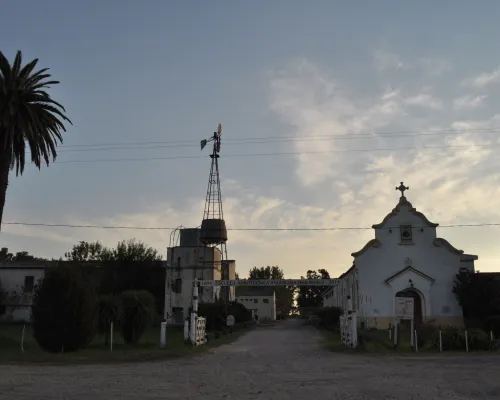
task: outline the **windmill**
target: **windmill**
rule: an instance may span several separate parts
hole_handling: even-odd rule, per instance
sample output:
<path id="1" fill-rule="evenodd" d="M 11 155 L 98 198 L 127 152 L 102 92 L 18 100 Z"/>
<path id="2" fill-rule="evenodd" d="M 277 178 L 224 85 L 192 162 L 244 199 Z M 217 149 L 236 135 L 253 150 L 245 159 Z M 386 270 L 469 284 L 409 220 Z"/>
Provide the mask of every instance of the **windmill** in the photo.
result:
<path id="1" fill-rule="evenodd" d="M 226 243 L 228 239 L 226 226 L 223 215 L 222 199 L 220 185 L 219 165 L 218 161 L 220 156 L 222 126 L 220 123 L 216 132 L 214 132 L 212 137 L 201 141 L 201 151 L 211 142 L 213 144 L 211 156 L 211 165 L 203 217 L 200 232 L 200 241 L 207 247 L 217 247 L 221 255 L 221 279 L 228 279 L 228 273 L 226 270 L 224 260 L 227 260 L 227 254 Z M 229 300 L 229 287 L 225 287 L 222 294 L 226 301 Z"/>

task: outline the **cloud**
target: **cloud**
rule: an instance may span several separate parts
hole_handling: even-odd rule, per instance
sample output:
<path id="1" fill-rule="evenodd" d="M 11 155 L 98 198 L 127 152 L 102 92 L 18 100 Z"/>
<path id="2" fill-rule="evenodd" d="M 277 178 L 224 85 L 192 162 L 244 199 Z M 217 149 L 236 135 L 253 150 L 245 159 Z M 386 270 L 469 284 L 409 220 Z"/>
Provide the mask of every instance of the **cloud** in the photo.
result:
<path id="1" fill-rule="evenodd" d="M 366 228 L 381 221 L 395 207 L 399 196 L 394 187 L 402 181 L 411 188 L 407 195 L 412 204 L 432 221 L 444 224 L 456 224 L 500 222 L 500 163 L 496 158 L 497 133 L 476 130 L 498 127 L 500 115 L 476 114 L 472 107 L 467 119 L 455 119 L 445 106 L 458 100 L 444 96 L 448 91 L 428 86 L 428 77 L 423 69 L 414 79 L 420 90 L 416 91 L 402 85 L 387 86 L 382 80 L 378 89 L 361 93 L 354 90 L 355 82 L 339 80 L 331 69 L 303 59 L 286 65 L 272 74 L 270 82 L 270 108 L 283 123 L 307 141 L 293 141 L 282 145 L 288 150 L 302 153 L 292 156 L 297 166 L 290 171 L 297 183 L 278 196 L 270 196 L 268 188 L 249 186 L 234 173 L 233 179 L 223 181 L 225 219 L 229 228 L 268 228 L 272 229 L 361 227 Z M 335 277 L 346 270 L 352 263 L 350 253 L 359 250 L 374 234 L 372 229 L 360 230 L 273 231 L 229 230 L 228 255 L 237 260 L 237 269 L 244 276 L 252 266 L 279 265 L 290 278 L 299 277 L 309 269 L 327 268 Z M 201 221 L 203 198 L 186 199 L 178 208 L 167 202 L 151 204 L 120 214 L 111 209 L 106 220 L 90 220 L 82 213 L 59 223 L 154 227 L 198 226 Z M 49 238 L 59 245 L 57 255 L 61 255 L 79 240 L 99 240 L 112 247 L 120 240 L 135 237 L 165 253 L 170 241 L 170 230 L 104 230 L 5 226 L 8 232 Z M 500 228 L 438 228 L 438 234 L 465 251 L 479 255 L 478 268 L 485 271 L 498 269 L 497 243 L 500 239 Z M 396 132 L 415 132 L 410 135 Z M 374 79 L 379 75 L 373 69 Z"/>
<path id="2" fill-rule="evenodd" d="M 469 95 L 465 95 L 457 98 L 453 101 L 453 105 L 455 109 L 460 109 L 475 108 L 481 106 L 484 102 L 484 101 L 487 97 L 487 95 L 479 95 L 473 96 Z"/>
<path id="3" fill-rule="evenodd" d="M 403 62 L 397 54 L 380 50 L 376 50 L 373 55 L 375 67 L 378 72 L 383 72 L 391 70 L 401 70 L 405 68 L 410 68 L 411 66 Z"/>
<path id="4" fill-rule="evenodd" d="M 325 141 L 318 148 L 332 153 L 312 155 L 304 154 L 298 155 L 296 173 L 299 181 L 310 194 L 331 190 L 330 206 L 324 208 L 339 211 L 335 222 L 340 226 L 367 226 L 380 221 L 398 202 L 393 188 L 402 180 L 413 188 L 409 195 L 411 201 L 431 219 L 441 223 L 474 223 L 500 220 L 500 177 L 493 147 L 499 143 L 494 135 L 471 130 L 482 128 L 494 128 L 498 123 L 498 115 L 468 120 L 455 120 L 446 111 L 446 103 L 459 104 L 463 107 L 480 104 L 485 98 L 470 95 L 456 102 L 451 99 L 440 99 L 432 94 L 434 88 L 426 86 L 425 71 L 417 78 L 423 88 L 420 93 L 412 94 L 403 86 L 398 87 L 386 86 L 381 93 L 364 92 L 361 96 L 350 90 L 348 82 L 340 82 L 333 73 L 310 62 L 302 60 L 299 69 L 295 62 L 276 73 L 271 82 L 272 101 L 271 108 L 300 135 L 313 139 L 318 136 L 340 135 L 344 138 Z M 477 232 L 441 229 L 439 233 L 449 239 L 458 247 L 465 247 L 465 251 L 480 253 L 487 250 L 486 243 L 477 243 Z M 357 250 L 372 236 L 372 232 L 362 231 L 353 236 L 332 234 L 349 252 Z M 412 131 L 425 135 L 403 137 L 380 134 L 384 132 Z M 309 150 L 302 144 L 294 144 L 294 151 Z M 422 118 L 419 109 L 437 111 L 441 113 L 426 113 Z M 399 147 L 407 150 L 378 151 Z M 500 240 L 500 231 L 495 231 L 495 240 Z M 339 260 L 348 260 L 349 256 L 339 256 Z"/>
<path id="5" fill-rule="evenodd" d="M 441 75 L 452 70 L 452 66 L 450 62 L 444 59 L 428 58 L 423 58 L 418 61 L 418 65 L 423 69 L 426 74 L 431 75 Z"/>
<path id="6" fill-rule="evenodd" d="M 421 93 L 411 97 L 409 97 L 404 100 L 407 105 L 416 106 L 435 110 L 439 110 L 443 108 L 442 102 L 438 99 L 427 93 Z"/>
<path id="7" fill-rule="evenodd" d="M 490 72 L 484 72 L 476 76 L 465 79 L 462 83 L 462 85 L 475 87 L 478 88 L 483 88 L 490 85 L 495 84 L 500 82 L 500 66 L 494 70 Z"/>

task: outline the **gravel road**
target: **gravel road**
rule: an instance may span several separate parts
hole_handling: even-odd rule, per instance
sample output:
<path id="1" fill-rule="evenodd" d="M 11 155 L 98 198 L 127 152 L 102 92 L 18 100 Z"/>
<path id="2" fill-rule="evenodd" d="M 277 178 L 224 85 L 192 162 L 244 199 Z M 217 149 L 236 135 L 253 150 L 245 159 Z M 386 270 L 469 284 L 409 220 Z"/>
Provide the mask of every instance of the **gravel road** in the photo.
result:
<path id="1" fill-rule="evenodd" d="M 500 399 L 500 356 L 459 356 L 405 357 L 345 354 L 328 352 L 320 347 L 318 333 L 312 328 L 303 326 L 297 321 L 285 321 L 273 327 L 256 329 L 234 343 L 199 356 L 173 361 L 107 366 L 0 366 L 0 399 L 16 400 L 21 399 L 121 400 L 168 399 L 226 399 L 230 400 L 249 399 L 305 399 L 310 400 L 331 399 L 441 399 Z"/>

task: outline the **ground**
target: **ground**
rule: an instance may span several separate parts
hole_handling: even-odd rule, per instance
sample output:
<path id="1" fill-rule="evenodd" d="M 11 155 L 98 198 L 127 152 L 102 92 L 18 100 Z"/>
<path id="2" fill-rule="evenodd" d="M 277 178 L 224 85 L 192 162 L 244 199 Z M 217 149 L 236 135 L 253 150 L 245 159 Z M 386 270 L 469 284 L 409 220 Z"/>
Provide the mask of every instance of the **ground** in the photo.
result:
<path id="1" fill-rule="evenodd" d="M 327 351 L 322 344 L 322 335 L 311 326 L 302 326 L 300 322 L 292 320 L 278 323 L 274 327 L 260 328 L 251 331 L 233 343 L 214 349 L 207 353 L 185 358 L 158 362 L 110 365 L 54 366 L 0 365 L 0 399 L 49 399 L 94 400 L 119 398 L 123 400 L 134 399 L 267 399 L 424 399 L 487 399 L 500 398 L 500 355 L 426 356 L 367 355 Z"/>

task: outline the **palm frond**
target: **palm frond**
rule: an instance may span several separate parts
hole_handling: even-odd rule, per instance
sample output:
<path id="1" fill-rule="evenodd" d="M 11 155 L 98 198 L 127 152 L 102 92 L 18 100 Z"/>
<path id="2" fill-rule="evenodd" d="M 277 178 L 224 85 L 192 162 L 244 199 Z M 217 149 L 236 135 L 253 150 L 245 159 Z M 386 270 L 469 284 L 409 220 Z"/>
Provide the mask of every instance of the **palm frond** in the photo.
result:
<path id="1" fill-rule="evenodd" d="M 11 66 L 4 54 L 0 51 L 0 153 L 4 156 L 11 157 L 11 167 L 15 169 L 17 175 L 22 174 L 25 166 L 27 147 L 30 151 L 32 163 L 40 169 L 42 162 L 48 165 L 56 159 L 57 154 L 56 149 L 57 145 L 63 141 L 62 132 L 66 131 L 65 123 L 73 124 L 67 116 L 64 106 L 53 99 L 45 90 L 59 82 L 55 80 L 50 80 L 51 76 L 46 68 L 34 71 L 39 59 L 33 60 L 22 66 L 22 53 L 18 51 Z"/>

